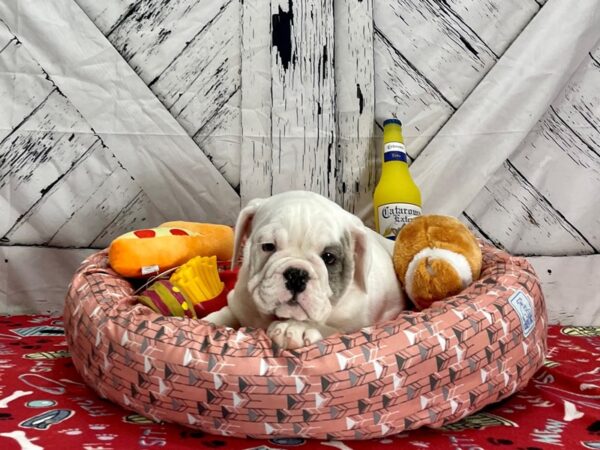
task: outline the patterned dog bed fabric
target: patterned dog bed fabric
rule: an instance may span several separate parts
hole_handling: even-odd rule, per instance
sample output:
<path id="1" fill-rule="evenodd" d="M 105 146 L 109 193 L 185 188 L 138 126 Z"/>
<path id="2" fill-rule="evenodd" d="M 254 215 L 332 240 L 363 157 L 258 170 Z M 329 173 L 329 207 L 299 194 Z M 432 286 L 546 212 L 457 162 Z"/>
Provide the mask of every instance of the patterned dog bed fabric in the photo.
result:
<path id="1" fill-rule="evenodd" d="M 72 281 L 65 305 L 65 330 L 73 361 L 82 378 L 103 397 L 153 419 L 174 422 L 222 435 L 260 437 L 298 436 L 325 439 L 364 439 L 384 436 L 426 425 L 436 427 L 451 423 L 524 387 L 545 358 L 547 329 L 544 300 L 537 277 L 527 261 L 485 245 L 482 277 L 460 294 L 420 312 L 404 312 L 394 321 L 381 323 L 349 335 L 335 336 L 294 352 L 275 348 L 263 330 L 219 328 L 202 321 L 159 315 L 135 301 L 132 286 L 108 267 L 106 251 L 98 253 L 85 260 Z"/>

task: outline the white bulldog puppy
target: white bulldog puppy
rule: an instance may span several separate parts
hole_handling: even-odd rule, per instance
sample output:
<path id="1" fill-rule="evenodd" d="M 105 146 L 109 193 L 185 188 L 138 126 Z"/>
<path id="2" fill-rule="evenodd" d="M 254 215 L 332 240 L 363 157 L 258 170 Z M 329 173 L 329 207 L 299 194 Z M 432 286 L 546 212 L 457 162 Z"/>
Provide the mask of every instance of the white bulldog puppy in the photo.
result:
<path id="1" fill-rule="evenodd" d="M 243 257 L 236 285 L 228 296 L 228 306 L 203 318 L 213 323 L 236 328 L 246 326 L 265 329 L 272 340 L 282 348 L 296 348 L 311 344 L 331 334 L 353 332 L 380 321 L 394 318 L 406 305 L 392 262 L 393 243 L 366 227 L 359 218 L 344 210 L 340 206 L 320 195 L 305 191 L 290 191 L 267 198 L 253 200 L 240 212 L 235 229 L 233 264 L 234 268 L 243 249 Z"/>

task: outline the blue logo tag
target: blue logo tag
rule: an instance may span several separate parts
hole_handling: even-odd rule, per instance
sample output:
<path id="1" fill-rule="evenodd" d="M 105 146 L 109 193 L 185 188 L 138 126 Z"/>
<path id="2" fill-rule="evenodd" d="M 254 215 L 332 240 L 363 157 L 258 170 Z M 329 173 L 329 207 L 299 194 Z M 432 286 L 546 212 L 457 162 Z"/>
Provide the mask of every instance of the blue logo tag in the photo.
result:
<path id="1" fill-rule="evenodd" d="M 519 290 L 509 298 L 509 303 L 518 314 L 525 337 L 527 337 L 534 328 L 535 320 L 535 316 L 532 299 L 523 292 Z"/>
<path id="2" fill-rule="evenodd" d="M 406 153 L 398 151 L 389 151 L 384 154 L 384 162 L 393 161 L 398 161 L 407 162 L 407 157 Z"/>

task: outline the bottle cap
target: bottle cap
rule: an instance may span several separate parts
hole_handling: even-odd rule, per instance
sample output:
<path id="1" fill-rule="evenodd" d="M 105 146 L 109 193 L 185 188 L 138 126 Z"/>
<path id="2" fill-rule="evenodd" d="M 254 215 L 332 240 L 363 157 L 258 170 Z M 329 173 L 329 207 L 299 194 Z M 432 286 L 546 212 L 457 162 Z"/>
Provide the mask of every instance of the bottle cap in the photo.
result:
<path id="1" fill-rule="evenodd" d="M 402 124 L 400 120 L 396 118 L 389 118 L 391 119 L 386 119 L 383 123 L 383 125 L 384 127 L 389 124 L 396 124 L 401 126 Z"/>

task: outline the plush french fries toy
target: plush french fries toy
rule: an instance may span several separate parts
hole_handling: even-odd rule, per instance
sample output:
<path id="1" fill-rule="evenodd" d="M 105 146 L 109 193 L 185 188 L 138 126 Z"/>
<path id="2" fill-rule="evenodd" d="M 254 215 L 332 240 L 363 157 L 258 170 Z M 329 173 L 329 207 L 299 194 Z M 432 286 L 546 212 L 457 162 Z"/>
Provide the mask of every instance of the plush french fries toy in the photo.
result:
<path id="1" fill-rule="evenodd" d="M 156 228 L 144 229 L 129 232 L 118 237 L 111 244 L 109 250 L 109 262 L 112 268 L 123 277 L 139 278 L 152 276 L 165 271 L 179 266 L 197 256 L 215 256 L 220 261 L 227 261 L 231 259 L 233 251 L 233 229 L 225 225 L 177 221 L 165 223 Z"/>
<path id="2" fill-rule="evenodd" d="M 163 315 L 184 316 L 194 318 L 201 318 L 211 312 L 221 309 L 227 303 L 226 294 L 233 287 L 228 277 L 224 275 L 222 281 L 218 268 L 216 256 L 204 257 L 196 256 L 178 268 L 169 280 L 163 279 L 156 281 L 147 289 L 138 296 L 138 300 L 158 313 Z"/>

